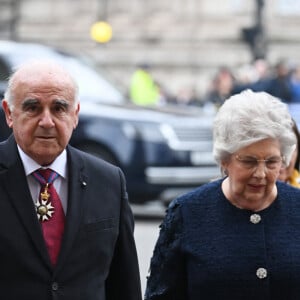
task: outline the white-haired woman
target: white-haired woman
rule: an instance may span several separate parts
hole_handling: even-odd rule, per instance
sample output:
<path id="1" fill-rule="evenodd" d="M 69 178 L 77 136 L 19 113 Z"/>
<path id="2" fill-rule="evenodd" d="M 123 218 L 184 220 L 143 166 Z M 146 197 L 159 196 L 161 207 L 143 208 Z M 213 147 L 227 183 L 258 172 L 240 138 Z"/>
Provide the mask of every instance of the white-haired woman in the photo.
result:
<path id="1" fill-rule="evenodd" d="M 255 93 L 248 90 L 227 99 L 217 113 L 214 124 L 214 155 L 222 170 L 224 177 L 209 183 L 172 201 L 162 225 L 151 263 L 151 271 L 148 279 L 145 299 L 197 300 L 202 299 L 208 300 L 223 299 L 237 300 L 264 299 L 281 300 L 300 299 L 300 190 L 277 180 L 281 167 L 288 163 L 296 144 L 296 139 L 292 129 L 292 120 L 285 104 L 264 92 Z"/>

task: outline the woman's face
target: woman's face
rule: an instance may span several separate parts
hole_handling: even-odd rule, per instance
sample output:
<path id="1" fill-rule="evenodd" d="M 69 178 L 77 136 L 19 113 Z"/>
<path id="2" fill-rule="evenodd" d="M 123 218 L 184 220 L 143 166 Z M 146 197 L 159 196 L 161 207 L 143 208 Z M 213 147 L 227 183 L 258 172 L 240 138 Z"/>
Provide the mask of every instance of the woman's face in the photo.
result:
<path id="1" fill-rule="evenodd" d="M 223 162 L 222 166 L 228 175 L 228 178 L 224 182 L 225 194 L 228 199 L 238 207 L 248 209 L 263 208 L 265 203 L 270 203 L 275 199 L 277 192 L 275 183 L 282 165 L 282 159 L 279 142 L 274 139 L 264 139 L 266 140 L 259 141 L 241 149 L 231 155 L 228 161 Z"/>

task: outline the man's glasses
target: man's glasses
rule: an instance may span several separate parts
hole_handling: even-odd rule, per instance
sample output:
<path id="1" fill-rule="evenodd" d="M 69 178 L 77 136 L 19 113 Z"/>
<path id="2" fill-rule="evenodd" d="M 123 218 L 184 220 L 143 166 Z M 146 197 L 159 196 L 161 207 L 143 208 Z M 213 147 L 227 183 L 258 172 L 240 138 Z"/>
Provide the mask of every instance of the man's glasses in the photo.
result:
<path id="1" fill-rule="evenodd" d="M 263 162 L 264 163 L 266 168 L 270 170 L 276 169 L 280 167 L 284 158 L 277 156 L 271 157 L 267 159 L 258 159 L 254 157 L 250 156 L 244 156 L 236 155 L 235 157 L 242 167 L 246 169 L 255 169 L 258 167 L 259 163 Z"/>

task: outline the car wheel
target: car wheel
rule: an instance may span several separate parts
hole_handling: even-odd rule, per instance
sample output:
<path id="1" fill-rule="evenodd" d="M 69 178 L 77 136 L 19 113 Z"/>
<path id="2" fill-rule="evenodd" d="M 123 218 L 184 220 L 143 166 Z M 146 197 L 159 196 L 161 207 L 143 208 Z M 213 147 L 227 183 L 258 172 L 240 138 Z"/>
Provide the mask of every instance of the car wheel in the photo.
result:
<path id="1" fill-rule="evenodd" d="M 109 151 L 98 145 L 90 144 L 86 144 L 84 145 L 80 145 L 76 146 L 76 148 L 87 153 L 91 154 L 104 160 L 112 164 L 117 165 L 118 165 L 117 161 L 115 158 Z"/>

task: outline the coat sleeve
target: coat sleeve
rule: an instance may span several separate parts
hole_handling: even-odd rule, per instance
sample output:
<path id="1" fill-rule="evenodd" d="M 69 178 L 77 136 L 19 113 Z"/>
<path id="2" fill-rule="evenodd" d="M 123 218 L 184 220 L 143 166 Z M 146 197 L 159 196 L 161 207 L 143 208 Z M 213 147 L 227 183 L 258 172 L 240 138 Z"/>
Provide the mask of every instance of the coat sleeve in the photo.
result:
<path id="1" fill-rule="evenodd" d="M 153 255 L 150 266 L 150 274 L 148 278 L 145 296 L 145 300 L 181 300 L 188 299 L 186 295 L 186 276 L 184 256 L 181 250 L 182 229 L 183 231 L 182 220 L 180 210 L 180 205 L 175 199 L 170 205 L 167 211 L 167 213 L 161 227 L 158 239 L 154 249 Z"/>
<path id="2" fill-rule="evenodd" d="M 120 299 L 125 300 L 141 300 L 142 296 L 140 278 L 138 260 L 134 236 L 134 221 L 131 209 L 129 205 L 124 176 L 122 172 L 119 171 L 121 183 L 121 201 L 119 229 L 119 235 L 115 247 L 114 254 L 110 269 L 109 275 L 106 282 L 106 300 L 113 300 Z"/>

